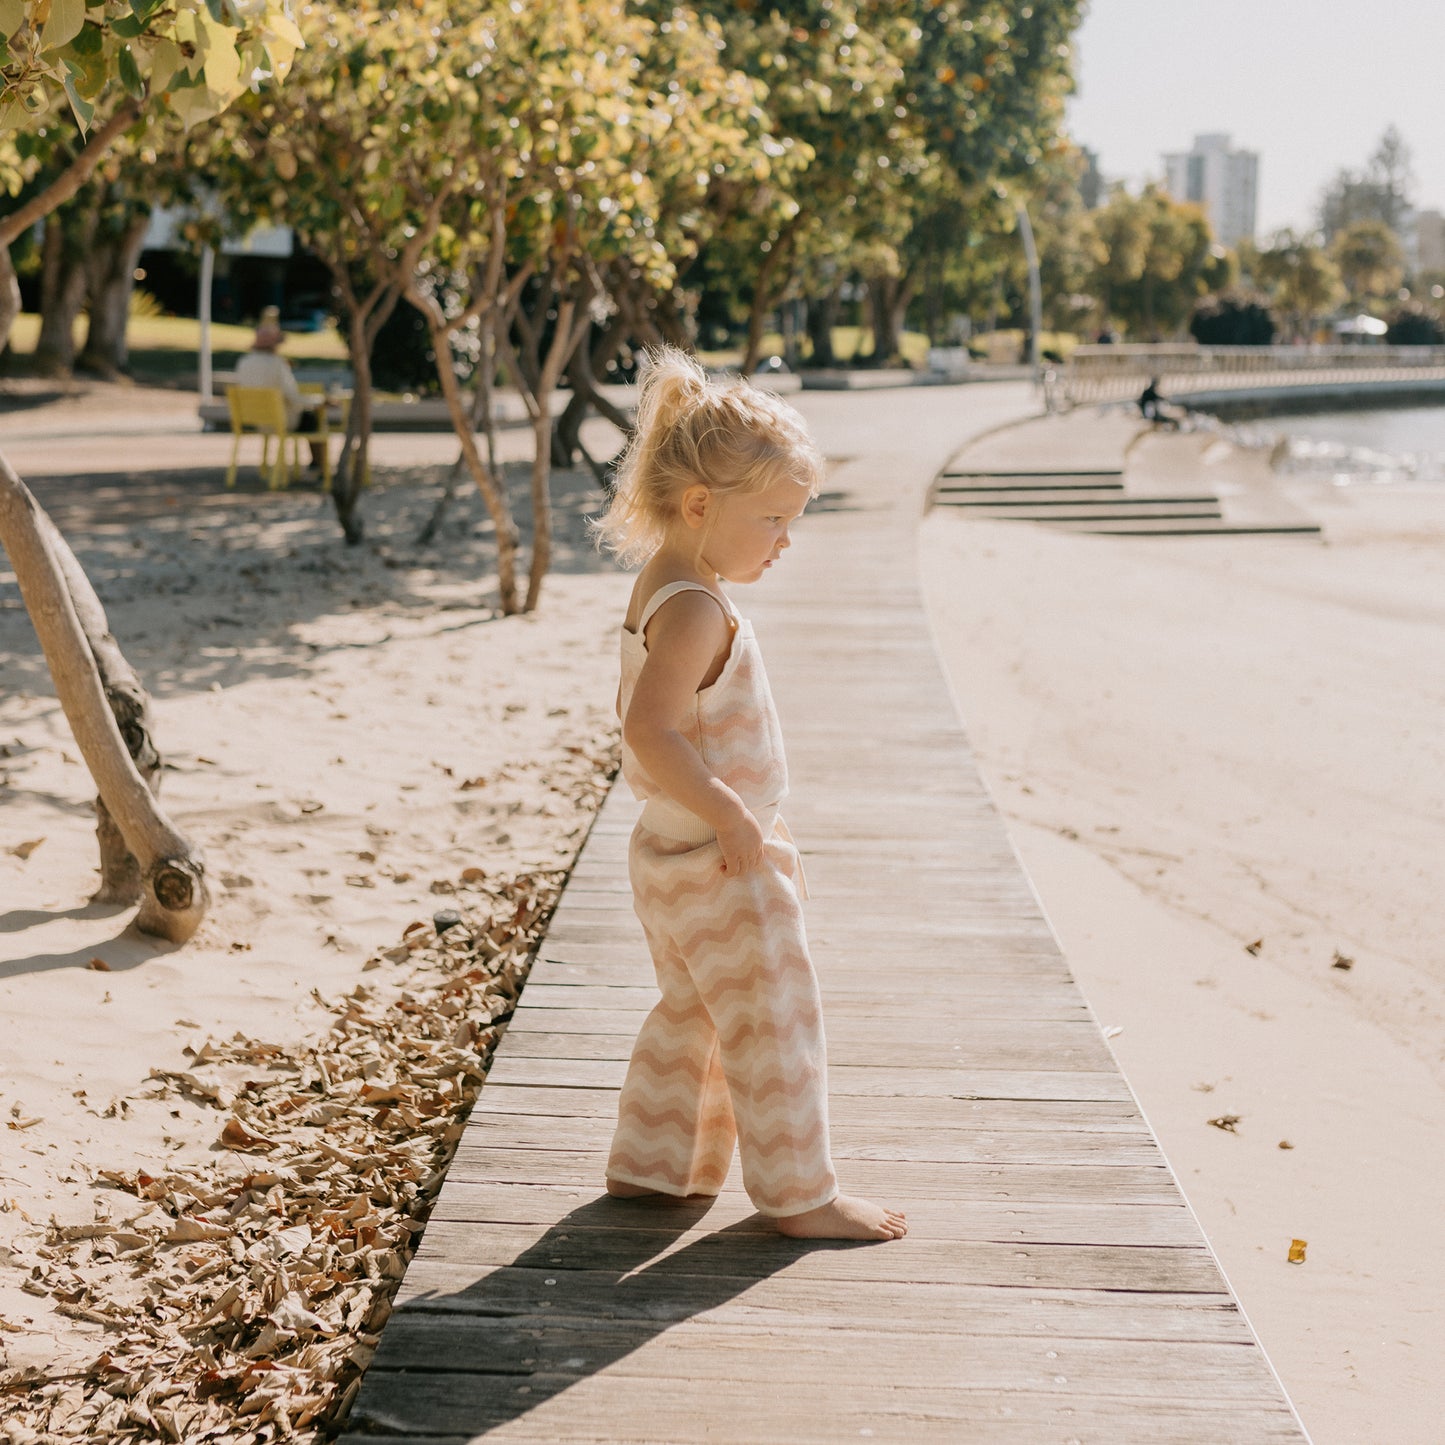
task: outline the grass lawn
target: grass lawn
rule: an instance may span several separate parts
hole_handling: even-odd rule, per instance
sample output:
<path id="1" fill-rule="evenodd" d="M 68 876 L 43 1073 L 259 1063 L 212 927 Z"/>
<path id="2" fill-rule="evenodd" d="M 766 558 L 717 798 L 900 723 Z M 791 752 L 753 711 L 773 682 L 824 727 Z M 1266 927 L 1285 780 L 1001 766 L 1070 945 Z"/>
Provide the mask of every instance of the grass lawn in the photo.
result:
<path id="1" fill-rule="evenodd" d="M 196 319 L 176 317 L 131 317 L 128 338 L 132 369 L 138 380 L 165 382 L 197 373 L 200 327 Z M 346 365 L 348 358 L 346 343 L 335 329 L 311 333 L 288 333 L 282 352 L 293 365 L 310 362 Z M 253 327 L 214 323 L 211 328 L 213 363 L 217 370 L 229 370 L 250 347 L 254 334 Z M 39 315 L 21 313 L 11 335 L 11 351 L 18 357 L 33 353 L 39 332 Z M 83 340 L 83 323 L 77 323 L 77 345 Z"/>
<path id="2" fill-rule="evenodd" d="M 835 357 L 840 365 L 872 355 L 872 329 L 855 326 L 833 327 L 832 338 Z M 907 363 L 916 367 L 923 365 L 930 344 L 926 334 L 905 331 L 900 340 L 901 351 Z M 736 365 L 741 359 L 741 347 L 698 353 L 707 364 L 718 366 Z M 784 342 L 780 333 L 771 332 L 763 334 L 761 355 L 782 354 Z M 807 337 L 802 337 L 802 353 L 805 359 L 811 356 L 811 345 Z"/>

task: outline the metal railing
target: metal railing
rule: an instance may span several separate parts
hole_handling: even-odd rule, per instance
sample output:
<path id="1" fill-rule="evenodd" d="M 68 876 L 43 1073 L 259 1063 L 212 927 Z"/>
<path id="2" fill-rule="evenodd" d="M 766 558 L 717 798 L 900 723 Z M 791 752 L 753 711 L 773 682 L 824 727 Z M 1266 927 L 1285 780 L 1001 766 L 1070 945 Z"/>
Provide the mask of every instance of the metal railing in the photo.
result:
<path id="1" fill-rule="evenodd" d="M 1135 399 L 1152 377 L 1165 397 L 1183 399 L 1197 393 L 1260 387 L 1312 385 L 1381 385 L 1403 381 L 1445 380 L 1445 347 L 1327 346 L 1204 347 L 1188 344 L 1133 345 L 1085 345 L 1075 349 L 1064 370 L 1064 393 L 1071 404 L 1084 404 Z"/>

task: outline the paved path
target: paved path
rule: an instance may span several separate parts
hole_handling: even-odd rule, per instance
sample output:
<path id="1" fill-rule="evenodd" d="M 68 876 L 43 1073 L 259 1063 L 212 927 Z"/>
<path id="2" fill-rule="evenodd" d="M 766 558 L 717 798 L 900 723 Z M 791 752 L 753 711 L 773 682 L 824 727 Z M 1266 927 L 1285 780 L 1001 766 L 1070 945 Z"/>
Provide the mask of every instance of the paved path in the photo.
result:
<path id="1" fill-rule="evenodd" d="M 713 1207 L 615 1203 L 601 1194 L 602 1164 L 632 1034 L 656 995 L 627 890 L 624 848 L 636 805 L 615 789 L 582 854 L 352 1412 L 351 1445 L 407 1440 L 830 1442 L 845 1440 L 1219 1445 L 1304 1438 L 1084 1004 L 974 767 L 929 634 L 915 577 L 914 532 L 930 477 L 967 436 L 1028 406 L 1023 387 L 898 392 L 865 407 L 848 395 L 802 399 L 837 467 L 782 569 L 745 601 L 767 652 L 796 780 L 787 813 L 804 850 L 813 897 L 807 912 L 828 1018 L 836 1159 L 845 1187 L 905 1204 L 913 1230 L 906 1241 L 878 1246 L 803 1246 L 766 1232 L 733 1177 Z"/>

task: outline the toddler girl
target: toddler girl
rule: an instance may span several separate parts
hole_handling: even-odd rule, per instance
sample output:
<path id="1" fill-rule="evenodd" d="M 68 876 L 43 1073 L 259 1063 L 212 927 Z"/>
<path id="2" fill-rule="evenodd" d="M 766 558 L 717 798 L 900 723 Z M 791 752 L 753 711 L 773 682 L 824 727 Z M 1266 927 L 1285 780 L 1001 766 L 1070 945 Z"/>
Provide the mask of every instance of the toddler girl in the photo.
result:
<path id="1" fill-rule="evenodd" d="M 623 722 L 623 774 L 645 805 L 629 846 L 629 869 L 636 909 L 651 949 L 662 997 L 642 1026 L 621 1093 L 618 1125 L 607 1167 L 607 1188 L 615 1196 L 714 1194 L 721 1188 L 737 1140 L 747 1194 L 782 1233 L 798 1237 L 892 1240 L 907 1232 L 903 1214 L 838 1192 L 828 1141 L 825 1046 L 817 982 L 810 962 L 800 908 L 804 887 L 799 855 L 778 812 L 788 784 L 780 731 L 758 647 L 720 584 L 756 582 L 789 545 L 789 527 L 819 489 L 823 465 L 797 414 L 774 396 L 743 383 L 719 386 L 679 350 L 654 352 L 642 384 L 636 432 L 619 468 L 617 490 L 598 531 L 624 562 L 644 561 L 622 631 L 618 710 Z"/>

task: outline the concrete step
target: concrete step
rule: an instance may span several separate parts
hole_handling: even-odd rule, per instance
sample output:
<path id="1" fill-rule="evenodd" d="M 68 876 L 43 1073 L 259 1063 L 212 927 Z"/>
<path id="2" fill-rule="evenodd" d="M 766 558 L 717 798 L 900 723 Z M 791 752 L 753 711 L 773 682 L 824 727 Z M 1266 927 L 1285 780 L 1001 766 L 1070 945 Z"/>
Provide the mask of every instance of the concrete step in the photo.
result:
<path id="1" fill-rule="evenodd" d="M 1319 525 L 1310 523 L 1247 524 L 1229 522 L 1223 519 L 1158 517 L 1114 520 L 1049 518 L 1049 524 L 1064 530 L 1093 535 L 1157 537 L 1176 536 L 1229 536 L 1276 535 L 1319 536 L 1322 530 Z"/>
<path id="2" fill-rule="evenodd" d="M 1009 490 L 976 489 L 965 492 L 939 491 L 936 504 L 970 508 L 1035 508 L 1158 505 L 1212 506 L 1219 503 L 1215 495 L 1156 495 L 1129 493 L 1121 488 L 1078 488 L 1074 489 L 1043 490 L 1021 493 Z"/>
<path id="3" fill-rule="evenodd" d="M 947 468 L 940 475 L 944 479 L 979 480 L 1009 483 L 1037 482 L 1056 485 L 1068 485 L 1070 479 L 1081 479 L 1085 484 L 1105 478 L 1120 479 L 1123 474 L 1122 468 L 1101 468 L 1026 470 L 993 469 L 989 470 Z"/>
<path id="4" fill-rule="evenodd" d="M 1180 504 L 1176 499 L 1142 499 L 1118 498 L 1092 505 L 1066 504 L 1035 506 L 1031 504 L 999 504 L 985 508 L 966 508 L 972 512 L 996 520 L 1057 523 L 1062 522 L 1099 523 L 1121 521 L 1168 519 L 1180 520 L 1219 519 L 1223 514 L 1217 500 L 1211 498 L 1198 502 Z M 940 505 L 952 505 L 941 500 Z"/>
<path id="5" fill-rule="evenodd" d="M 1024 499 L 1045 495 L 1075 495 L 1118 494 L 1123 492 L 1122 481 L 1041 481 L 1025 483 L 1001 483 L 991 479 L 967 483 L 941 481 L 936 488 L 937 495 L 964 498 L 979 496 L 1009 495 Z"/>

